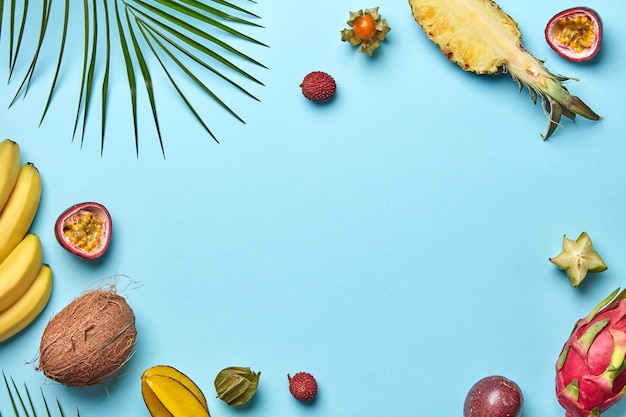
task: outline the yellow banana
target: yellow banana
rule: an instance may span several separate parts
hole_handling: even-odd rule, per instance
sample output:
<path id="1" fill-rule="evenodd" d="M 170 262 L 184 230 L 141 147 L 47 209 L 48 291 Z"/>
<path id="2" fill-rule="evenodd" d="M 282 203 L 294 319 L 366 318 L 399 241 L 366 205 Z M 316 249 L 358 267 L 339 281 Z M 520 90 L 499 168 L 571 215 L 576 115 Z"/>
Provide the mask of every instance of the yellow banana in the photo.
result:
<path id="1" fill-rule="evenodd" d="M 9 139 L 5 139 L 0 144 L 0 212 L 1 212 L 17 180 L 20 169 L 20 149 L 18 144 Z"/>
<path id="2" fill-rule="evenodd" d="M 48 302 L 50 298 L 52 290 L 52 270 L 48 265 L 44 264 L 40 268 L 36 278 L 24 294 L 13 304 L 7 309 L 0 313 L 0 343 L 10 338 L 25 328 L 39 316 Z"/>
<path id="3" fill-rule="evenodd" d="M 2 262 L 24 237 L 28 231 L 34 218 L 39 204 L 41 193 L 41 180 L 38 169 L 32 163 L 26 163 L 21 168 L 15 185 L 10 195 L 8 200 L 0 214 L 0 262 Z"/>
<path id="4" fill-rule="evenodd" d="M 168 375 L 156 373 L 144 372 L 141 378 L 142 386 L 142 394 L 147 407 L 153 417 L 210 417 L 208 409 L 203 403 L 189 387 L 185 385 L 190 382 L 187 377 L 181 378 L 175 373 Z M 192 381 L 193 390 L 199 390 Z"/>
<path id="5" fill-rule="evenodd" d="M 0 265 L 0 312 L 5 310 L 22 296 L 33 282 L 39 271 L 42 264 L 42 248 L 40 240 L 38 236 L 34 234 L 28 234 L 23 239 Z"/>

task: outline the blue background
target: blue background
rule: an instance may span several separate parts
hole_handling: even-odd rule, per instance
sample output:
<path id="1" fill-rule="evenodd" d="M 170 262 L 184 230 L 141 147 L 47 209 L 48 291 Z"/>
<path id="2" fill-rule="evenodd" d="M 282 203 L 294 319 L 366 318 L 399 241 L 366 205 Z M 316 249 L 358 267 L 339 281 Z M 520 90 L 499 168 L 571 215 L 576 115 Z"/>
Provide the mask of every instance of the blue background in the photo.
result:
<path id="1" fill-rule="evenodd" d="M 32 161 L 42 172 L 43 190 L 40 208 L 32 229 L 44 242 L 44 260 L 55 270 L 54 294 L 40 318 L 21 334 L 0 346 L 0 368 L 37 395 L 40 385 L 49 399 L 58 398 L 69 414 L 76 405 L 84 416 L 149 416 L 141 398 L 139 378 L 145 368 L 158 364 L 172 365 L 191 376 L 206 394 L 212 416 L 462 415 L 464 397 L 475 380 L 497 373 L 517 381 L 525 395 L 524 417 L 563 416 L 554 394 L 554 362 L 574 323 L 614 289 L 626 285 L 626 231 L 624 81 L 626 29 L 619 1 L 591 0 L 586 5 L 599 12 L 605 25 L 602 51 L 591 63 L 571 63 L 556 55 L 544 40 L 543 27 L 556 12 L 577 5 L 564 0 L 500 0 L 499 5 L 519 23 L 525 46 L 553 72 L 581 79 L 566 86 L 604 118 L 598 122 L 564 119 L 552 138 L 541 141 L 548 123 L 543 112 L 508 76 L 477 76 L 447 62 L 414 21 L 408 3 L 382 0 L 375 4 L 319 0 L 244 4 L 261 17 L 262 28 L 245 30 L 271 47 L 240 45 L 270 69 L 249 68 L 266 86 L 245 84 L 261 101 L 257 102 L 223 87 L 215 87 L 247 122 L 242 125 L 189 86 L 187 94 L 203 103 L 207 122 L 222 144 L 216 144 L 189 114 L 155 61 L 151 59 L 166 157 L 162 156 L 144 93 L 140 95 L 139 157 L 135 152 L 126 79 L 121 56 L 113 56 L 111 104 L 103 155 L 100 151 L 98 111 L 91 112 L 83 143 L 72 135 L 81 60 L 80 48 L 69 55 L 52 107 L 42 126 L 37 127 L 58 53 L 55 47 L 46 50 L 27 97 L 7 109 L 18 85 L 15 80 L 0 89 L 0 134 L 21 144 L 23 162 Z M 120 378 L 104 387 L 69 388 L 50 381 L 34 369 L 39 341 L 47 320 L 87 288 L 110 282 L 117 273 L 117 285 L 136 312 L 138 333 L 136 351 Z M 95 200 L 107 206 L 114 219 L 114 239 L 104 260 L 88 263 L 62 250 L 52 231 L 57 216 L 72 204 Z M 586 230 L 610 269 L 588 277 L 578 289 L 571 288 L 567 276 L 547 260 L 560 252 L 563 234 L 573 239 Z M 371 59 L 339 39 L 350 11 L 377 6 L 393 30 Z M 250 406 L 231 408 L 214 397 L 213 377 L 226 366 L 247 366 L 262 372 L 259 389 Z M 315 69 L 329 72 L 339 85 L 335 99 L 322 106 L 306 101 L 298 87 L 304 75 Z M 316 402 L 308 406 L 295 401 L 287 390 L 287 374 L 300 371 L 314 373 L 321 388 Z M 4 389 L 0 389 L 0 411 L 10 415 Z M 7 60 L 8 36 L 2 35 L 1 52 Z M 626 405 L 619 405 L 604 415 L 622 415 Z M 0 66 L 0 79 L 7 79 L 7 62 Z M 61 25 L 62 16 L 56 12 L 50 25 Z M 16 71 L 27 69 L 25 58 Z"/>

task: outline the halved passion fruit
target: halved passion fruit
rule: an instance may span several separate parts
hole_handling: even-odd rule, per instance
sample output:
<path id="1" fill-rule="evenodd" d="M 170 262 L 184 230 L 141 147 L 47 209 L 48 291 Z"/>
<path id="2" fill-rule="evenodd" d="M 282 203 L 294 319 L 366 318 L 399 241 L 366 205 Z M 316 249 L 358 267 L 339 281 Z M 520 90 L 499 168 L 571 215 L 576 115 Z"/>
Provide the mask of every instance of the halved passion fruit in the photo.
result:
<path id="1" fill-rule="evenodd" d="M 585 7 L 575 7 L 563 11 L 555 15 L 548 23 L 545 29 L 545 34 L 546 40 L 552 49 L 564 58 L 574 62 L 580 62 L 587 61 L 593 58 L 599 51 L 602 39 L 602 23 L 598 14 L 592 9 Z"/>
<path id="2" fill-rule="evenodd" d="M 110 242 L 112 231 L 112 220 L 109 212 L 103 205 L 93 202 L 86 202 L 72 206 L 62 213 L 58 218 L 55 225 L 55 234 L 58 241 L 66 250 L 80 257 L 87 259 L 95 259 L 101 257 L 107 250 Z"/>

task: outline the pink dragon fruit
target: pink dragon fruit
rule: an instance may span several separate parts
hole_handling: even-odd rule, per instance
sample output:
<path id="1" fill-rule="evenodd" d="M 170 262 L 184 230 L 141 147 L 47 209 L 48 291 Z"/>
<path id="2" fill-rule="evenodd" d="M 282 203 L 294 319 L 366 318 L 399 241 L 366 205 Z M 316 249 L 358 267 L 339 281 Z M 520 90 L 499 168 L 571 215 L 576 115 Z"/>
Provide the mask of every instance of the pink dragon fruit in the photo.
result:
<path id="1" fill-rule="evenodd" d="M 566 411 L 566 417 L 598 417 L 626 395 L 626 352 L 626 290 L 621 292 L 617 289 L 594 308 L 588 316 L 578 321 L 571 335 L 564 345 L 556 365 L 556 393 L 558 401 Z"/>

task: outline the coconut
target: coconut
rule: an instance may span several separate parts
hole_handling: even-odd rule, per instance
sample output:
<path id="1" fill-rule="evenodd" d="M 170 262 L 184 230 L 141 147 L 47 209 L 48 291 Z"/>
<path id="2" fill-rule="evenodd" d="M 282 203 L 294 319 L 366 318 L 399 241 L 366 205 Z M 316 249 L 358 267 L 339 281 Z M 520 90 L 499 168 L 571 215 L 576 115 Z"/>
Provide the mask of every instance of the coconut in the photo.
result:
<path id="1" fill-rule="evenodd" d="M 37 369 L 43 372 L 48 378 L 68 386 L 84 386 L 102 384 L 115 374 L 129 359 L 132 354 L 136 339 L 135 316 L 126 299 L 118 294 L 113 288 L 90 290 L 74 300 L 49 321 L 42 336 L 39 351 L 39 362 Z"/>

